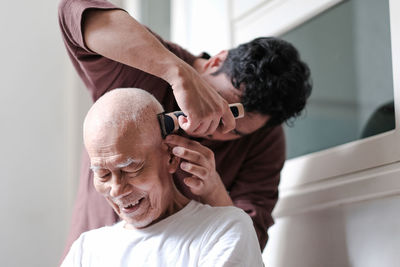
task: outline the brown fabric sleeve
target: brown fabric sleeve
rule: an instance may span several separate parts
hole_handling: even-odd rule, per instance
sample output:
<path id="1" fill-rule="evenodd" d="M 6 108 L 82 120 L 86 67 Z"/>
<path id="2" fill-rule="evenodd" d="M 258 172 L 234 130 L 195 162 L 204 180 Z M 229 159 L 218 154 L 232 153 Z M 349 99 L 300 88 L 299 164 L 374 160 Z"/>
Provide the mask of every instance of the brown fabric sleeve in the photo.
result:
<path id="1" fill-rule="evenodd" d="M 93 53 L 86 45 L 84 41 L 82 27 L 83 18 L 84 12 L 90 9 L 99 9 L 110 10 L 117 9 L 124 10 L 115 6 L 109 2 L 101 0 L 62 0 L 59 5 L 58 11 L 59 19 L 60 26 L 62 31 L 65 36 L 65 39 L 78 48 L 82 48 L 89 52 Z"/>
<path id="2" fill-rule="evenodd" d="M 283 166 L 285 159 L 285 142 L 283 130 L 281 126 L 272 129 L 268 136 L 261 130 L 258 135 L 249 146 L 251 151 L 241 167 L 233 185 L 230 189 L 230 195 L 235 205 L 249 214 L 253 221 L 259 241 L 261 250 L 263 250 L 268 240 L 267 230 L 274 222 L 271 213 L 278 199 L 278 187 L 280 179 L 280 172 Z"/>
<path id="3" fill-rule="evenodd" d="M 65 37 L 73 44 L 77 47 L 85 49 L 88 52 L 92 52 L 86 45 L 84 41 L 82 28 L 82 24 L 84 16 L 84 12 L 90 9 L 96 9 L 113 10 L 115 9 L 124 10 L 124 9 L 117 7 L 111 3 L 103 0 L 61 0 L 59 7 L 59 20 L 62 31 L 66 35 Z M 196 57 L 185 49 L 173 43 L 164 40 L 157 34 L 149 29 L 148 29 L 166 48 L 190 65 L 192 65 Z"/>

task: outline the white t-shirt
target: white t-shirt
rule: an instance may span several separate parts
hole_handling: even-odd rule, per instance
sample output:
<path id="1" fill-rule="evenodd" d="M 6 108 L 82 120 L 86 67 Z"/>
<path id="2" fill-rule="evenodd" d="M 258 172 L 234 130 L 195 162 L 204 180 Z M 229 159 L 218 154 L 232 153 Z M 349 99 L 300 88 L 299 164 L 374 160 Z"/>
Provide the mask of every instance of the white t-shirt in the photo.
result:
<path id="1" fill-rule="evenodd" d="M 159 222 L 146 228 L 130 230 L 123 228 L 126 222 L 122 221 L 112 226 L 108 226 L 93 230 L 84 233 L 75 241 L 61 266 L 107 267 L 124 266 L 163 266 L 177 267 L 200 266 L 210 267 L 215 266 L 248 266 L 252 267 L 263 266 L 261 253 L 252 221 L 244 211 L 235 207 L 211 207 L 191 200 L 183 209 Z"/>

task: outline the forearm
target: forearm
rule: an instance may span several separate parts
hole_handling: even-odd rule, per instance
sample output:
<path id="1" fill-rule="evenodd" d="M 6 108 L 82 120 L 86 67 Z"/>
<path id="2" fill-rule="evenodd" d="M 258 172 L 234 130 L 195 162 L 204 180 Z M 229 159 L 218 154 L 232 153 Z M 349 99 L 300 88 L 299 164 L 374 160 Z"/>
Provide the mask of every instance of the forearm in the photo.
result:
<path id="1" fill-rule="evenodd" d="M 206 136 L 214 133 L 217 128 L 224 132 L 231 131 L 235 126 L 235 121 L 227 103 L 206 80 L 199 75 L 196 70 L 171 52 L 150 32 L 127 13 L 121 10 L 109 10 L 89 9 L 84 13 L 83 24 L 83 38 L 86 46 L 92 51 L 110 59 L 141 70 L 163 79 L 170 84 L 179 107 L 187 116 L 179 120 L 180 127 L 188 133 L 200 136 Z M 222 119 L 223 124 L 219 124 Z"/>
<path id="2" fill-rule="evenodd" d="M 162 45 L 150 32 L 127 13 L 121 10 L 101 10 L 93 9 L 85 12 L 83 23 L 83 34 L 85 42 L 89 49 L 99 54 L 111 59 L 152 74 L 165 80 L 171 84 L 180 82 L 179 78 L 183 75 L 182 72 L 187 72 L 194 71 L 190 66 L 177 57 Z"/>

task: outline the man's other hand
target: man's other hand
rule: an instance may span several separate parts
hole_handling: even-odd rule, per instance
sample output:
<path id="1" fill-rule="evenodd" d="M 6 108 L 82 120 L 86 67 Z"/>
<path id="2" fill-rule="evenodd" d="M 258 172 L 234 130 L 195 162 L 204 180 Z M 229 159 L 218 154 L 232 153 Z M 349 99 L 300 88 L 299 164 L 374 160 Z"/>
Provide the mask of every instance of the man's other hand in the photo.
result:
<path id="1" fill-rule="evenodd" d="M 208 148 L 195 141 L 176 135 L 170 135 L 165 138 L 165 143 L 172 148 L 172 153 L 181 159 L 180 168 L 184 171 L 192 175 L 184 179 L 184 183 L 189 187 L 192 193 L 200 197 L 201 201 L 212 206 L 228 206 L 233 205 L 231 198 L 229 196 L 221 179 L 215 168 L 215 162 L 214 153 Z"/>

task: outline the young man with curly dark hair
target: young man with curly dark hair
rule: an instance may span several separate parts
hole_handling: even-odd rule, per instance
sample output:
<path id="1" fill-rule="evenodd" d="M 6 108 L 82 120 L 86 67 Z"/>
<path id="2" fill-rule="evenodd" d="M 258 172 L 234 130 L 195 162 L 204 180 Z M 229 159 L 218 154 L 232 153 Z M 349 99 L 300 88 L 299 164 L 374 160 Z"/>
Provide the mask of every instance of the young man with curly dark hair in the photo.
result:
<path id="1" fill-rule="evenodd" d="M 242 92 L 241 101 L 245 108 L 246 112 L 255 112 L 270 116 L 266 126 L 270 127 L 278 125 L 291 119 L 299 115 L 305 106 L 307 99 L 311 93 L 312 87 L 310 77 L 310 71 L 307 65 L 301 61 L 300 56 L 296 48 L 291 44 L 281 39 L 272 37 L 261 37 L 255 39 L 250 42 L 240 45 L 236 48 L 229 50 L 228 55 L 222 66 L 214 75 L 225 73 L 230 79 L 234 87 Z"/>
<path id="2" fill-rule="evenodd" d="M 107 92 L 115 88 L 141 88 L 153 94 L 161 103 L 166 111 L 183 110 L 189 117 L 181 116 L 179 123 L 183 131 L 178 135 L 169 135 L 165 140 L 174 155 L 182 159 L 179 169 L 173 176 L 176 187 L 187 197 L 212 206 L 234 205 L 246 211 L 252 219 L 262 250 L 268 239 L 267 230 L 274 223 L 271 213 L 277 201 L 280 175 L 285 159 L 285 142 L 282 123 L 300 114 L 311 91 L 309 68 L 301 60 L 297 51 L 291 44 L 276 38 L 259 38 L 228 51 L 224 50 L 209 59 L 197 57 L 175 44 L 165 41 L 140 24 L 125 11 L 104 0 L 62 0 L 59 9 L 59 20 L 64 42 L 72 62 L 91 94 L 94 101 Z M 93 177 L 88 156 L 84 154 L 80 186 L 73 215 L 71 229 L 66 249 L 82 232 L 116 222 L 118 217 L 102 198 L 95 192 L 92 183 Z M 227 110 L 227 103 L 242 102 L 245 108 L 245 116 L 235 122 Z"/>

